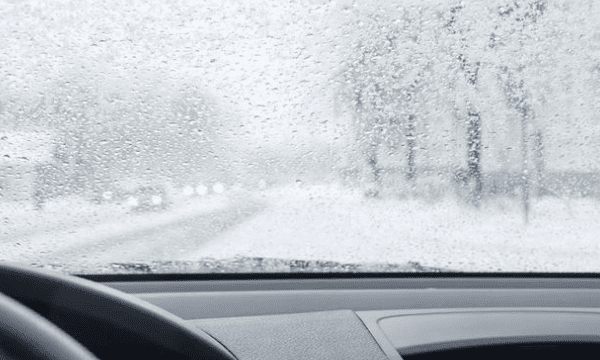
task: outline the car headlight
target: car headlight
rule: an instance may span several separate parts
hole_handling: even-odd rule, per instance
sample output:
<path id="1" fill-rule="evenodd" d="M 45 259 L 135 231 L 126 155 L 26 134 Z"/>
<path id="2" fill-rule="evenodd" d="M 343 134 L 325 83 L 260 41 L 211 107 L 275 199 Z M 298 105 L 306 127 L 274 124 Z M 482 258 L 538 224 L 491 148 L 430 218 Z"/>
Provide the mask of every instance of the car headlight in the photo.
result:
<path id="1" fill-rule="evenodd" d="M 130 196 L 127 200 L 127 205 L 132 206 L 130 207 L 135 207 L 139 205 L 139 201 L 136 197 Z"/>
<path id="2" fill-rule="evenodd" d="M 213 191 L 216 193 L 223 193 L 224 189 L 224 187 L 221 183 L 217 183 L 213 185 Z"/>
<path id="3" fill-rule="evenodd" d="M 183 194 L 187 196 L 190 196 L 194 194 L 194 190 L 192 186 L 187 186 L 183 188 Z"/>
<path id="4" fill-rule="evenodd" d="M 151 201 L 153 205 L 160 205 L 163 201 L 162 197 L 159 195 L 154 195 L 151 197 Z"/>
<path id="5" fill-rule="evenodd" d="M 206 195 L 208 191 L 208 188 L 206 186 L 202 185 L 198 185 L 196 188 L 196 191 L 198 195 Z"/>

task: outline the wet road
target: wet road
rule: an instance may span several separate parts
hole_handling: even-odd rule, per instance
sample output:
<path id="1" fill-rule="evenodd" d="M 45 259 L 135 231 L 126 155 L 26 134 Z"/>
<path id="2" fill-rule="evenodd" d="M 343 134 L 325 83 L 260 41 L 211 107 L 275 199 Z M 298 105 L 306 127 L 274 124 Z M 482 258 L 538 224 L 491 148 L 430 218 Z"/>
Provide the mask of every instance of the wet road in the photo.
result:
<path id="1" fill-rule="evenodd" d="M 176 260 L 191 252 L 198 253 L 202 247 L 233 227 L 248 220 L 263 209 L 265 205 L 259 201 L 247 199 L 238 199 L 216 208 L 196 214 L 190 214 L 180 219 L 165 221 L 161 214 L 149 214 L 143 226 L 128 226 L 127 219 L 115 224 L 104 224 L 63 232 L 42 235 L 43 240 L 34 238 L 19 239 L 20 249 L 13 249 L 11 258 L 21 263 L 60 265 L 68 268 L 80 266 L 86 267 L 86 264 L 107 264 L 122 262 Z M 126 227 L 128 231 L 118 231 Z"/>
<path id="2" fill-rule="evenodd" d="M 520 212 L 513 209 L 511 203 L 500 199 L 490 200 L 479 209 L 463 206 L 452 199 L 431 203 L 415 199 L 371 199 L 342 187 L 326 186 L 276 188 L 259 194 L 222 198 L 211 205 L 208 199 L 201 199 L 192 207 L 177 207 L 168 212 L 127 216 L 118 223 L 113 222 L 2 243 L 0 258 L 27 264 L 59 264 L 58 269 L 77 273 L 85 266 L 92 273 L 115 272 L 114 263 L 197 262 L 202 259 L 234 259 L 238 257 L 335 261 L 343 263 L 387 263 L 402 264 L 418 262 L 424 266 L 469 271 L 599 272 L 600 245 L 597 240 L 600 232 L 600 206 L 595 200 L 583 199 L 570 201 L 572 206 L 566 206 L 561 199 L 545 198 L 535 201 L 530 222 L 525 226 Z"/>

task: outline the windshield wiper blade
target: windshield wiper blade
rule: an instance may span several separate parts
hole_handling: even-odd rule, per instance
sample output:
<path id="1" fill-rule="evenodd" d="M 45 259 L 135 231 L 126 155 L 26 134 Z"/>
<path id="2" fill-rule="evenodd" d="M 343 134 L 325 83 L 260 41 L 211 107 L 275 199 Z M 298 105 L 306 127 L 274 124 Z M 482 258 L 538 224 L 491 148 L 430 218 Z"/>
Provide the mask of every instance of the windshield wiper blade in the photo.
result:
<path id="1" fill-rule="evenodd" d="M 214 259 L 208 258 L 196 261 L 163 261 L 141 262 L 122 262 L 110 264 L 111 272 L 118 273 L 148 274 L 183 273 L 213 274 L 218 273 L 328 273 L 425 273 L 455 272 L 457 271 L 435 267 L 425 266 L 417 262 L 409 262 L 405 264 L 383 263 L 345 263 L 333 261 L 288 259 L 253 257 L 239 257 L 227 259 Z"/>

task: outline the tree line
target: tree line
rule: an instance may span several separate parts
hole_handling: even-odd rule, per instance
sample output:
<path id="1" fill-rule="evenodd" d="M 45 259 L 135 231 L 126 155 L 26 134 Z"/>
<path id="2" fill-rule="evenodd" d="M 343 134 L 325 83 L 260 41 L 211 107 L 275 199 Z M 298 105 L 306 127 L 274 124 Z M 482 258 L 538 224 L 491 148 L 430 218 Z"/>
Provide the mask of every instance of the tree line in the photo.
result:
<path id="1" fill-rule="evenodd" d="M 521 199 L 524 216 L 528 221 L 532 182 L 542 187 L 545 168 L 545 132 L 550 120 L 541 113 L 553 96 L 563 96 L 560 92 L 572 92 L 574 98 L 582 94 L 570 90 L 566 77 L 573 72 L 592 74 L 598 62 L 591 51 L 587 59 L 565 57 L 577 35 L 591 29 L 575 22 L 567 4 L 545 0 L 502 0 L 487 2 L 458 2 L 454 4 L 416 3 L 410 6 L 353 9 L 354 27 L 343 66 L 337 74 L 338 82 L 337 95 L 352 113 L 356 130 L 356 141 L 376 188 L 370 195 L 377 195 L 381 187 L 381 168 L 378 157 L 381 149 L 398 149 L 398 143 L 403 142 L 405 160 L 404 175 L 409 182 L 415 178 L 416 170 L 415 153 L 418 149 L 419 124 L 428 120 L 427 108 L 433 107 L 452 115 L 456 124 L 463 129 L 463 140 L 466 150 L 461 175 L 469 194 L 468 201 L 475 206 L 480 206 L 483 188 L 483 153 L 486 147 L 484 129 L 486 121 L 490 124 L 498 119 L 490 109 L 501 106 L 517 127 L 520 151 Z M 595 8 L 591 2 L 575 12 L 580 15 Z M 548 75 L 562 74 L 562 79 L 554 79 Z M 583 66 L 572 63 L 579 60 Z"/>

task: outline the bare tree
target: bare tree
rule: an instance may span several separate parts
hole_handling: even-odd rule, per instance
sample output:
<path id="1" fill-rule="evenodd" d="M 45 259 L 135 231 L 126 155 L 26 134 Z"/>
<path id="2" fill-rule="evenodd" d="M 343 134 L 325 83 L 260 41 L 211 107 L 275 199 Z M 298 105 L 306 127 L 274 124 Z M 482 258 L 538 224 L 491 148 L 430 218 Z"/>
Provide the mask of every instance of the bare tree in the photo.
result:
<path id="1" fill-rule="evenodd" d="M 528 145 L 529 136 L 528 129 L 529 118 L 534 115 L 528 101 L 530 96 L 526 91 L 523 79 L 515 79 L 521 72 L 522 68 L 517 72 L 513 72 L 509 67 L 503 67 L 500 76 L 508 104 L 518 112 L 520 120 L 520 142 L 522 163 L 521 184 L 521 198 L 523 210 L 524 222 L 528 224 L 530 208 L 530 181 Z"/>
<path id="2" fill-rule="evenodd" d="M 536 187 L 536 196 L 540 197 L 544 188 L 545 157 L 543 132 L 539 129 L 534 133 L 533 138 L 534 143 L 533 150 L 535 171 L 536 179 L 535 177 Z"/>
<path id="3" fill-rule="evenodd" d="M 422 69 L 407 86 L 402 91 L 404 94 L 404 99 L 408 109 L 409 114 L 408 114 L 404 130 L 407 151 L 406 152 L 407 166 L 405 174 L 406 179 L 413 180 L 416 175 L 416 168 L 415 159 L 417 143 L 416 141 L 417 135 L 417 130 L 416 128 L 418 119 L 414 107 L 416 93 L 421 90 L 422 80 L 424 71 Z"/>
<path id="4" fill-rule="evenodd" d="M 508 105 L 519 113 L 521 133 L 520 137 L 522 165 L 521 176 L 521 200 L 525 225 L 529 222 L 530 204 L 530 183 L 529 146 L 529 125 L 535 116 L 531 103 L 531 95 L 527 89 L 523 74 L 530 60 L 524 53 L 523 59 L 514 59 L 512 65 L 506 64 L 500 65 L 499 75 Z M 539 19 L 547 10 L 546 0 L 532 0 L 524 2 L 511 1 L 497 8 L 497 14 L 502 21 L 495 28 L 502 28 L 503 32 L 511 35 L 516 33 L 518 41 L 517 48 L 524 49 L 524 39 L 531 36 L 531 28 L 535 26 Z M 500 37 L 495 32 L 490 35 L 490 47 L 494 48 L 501 47 L 509 41 Z"/>
<path id="5" fill-rule="evenodd" d="M 469 188 L 470 198 L 470 202 L 478 207 L 480 203 L 483 189 L 483 179 L 481 165 L 482 153 L 482 121 L 480 112 L 473 103 L 473 99 L 469 99 L 466 93 L 466 115 L 467 167 L 467 177 L 466 182 Z M 480 62 L 471 60 L 468 54 L 470 50 L 467 38 L 469 30 L 468 26 L 463 26 L 460 21 L 461 12 L 465 9 L 462 3 L 451 8 L 445 26 L 446 31 L 458 42 L 458 54 L 452 54 L 457 67 L 460 71 L 466 81 L 468 87 L 476 89 L 479 79 Z"/>
<path id="6" fill-rule="evenodd" d="M 410 181 L 416 177 L 416 157 L 419 126 L 419 111 L 423 111 L 421 95 L 426 84 L 424 80 L 431 60 L 416 51 L 406 48 L 414 45 L 414 49 L 422 49 L 420 25 L 415 21 L 421 21 L 420 17 L 413 19 L 410 14 L 404 13 L 401 21 L 396 21 L 381 14 L 367 16 L 367 26 L 362 37 L 352 45 L 352 51 L 346 67 L 339 74 L 342 98 L 352 111 L 356 126 L 358 143 L 370 173 L 370 177 L 376 188 L 367 195 L 377 195 L 381 187 L 382 175 L 379 153 L 384 147 L 393 152 L 405 147 L 398 146 L 403 142 L 406 149 L 404 178 Z"/>

